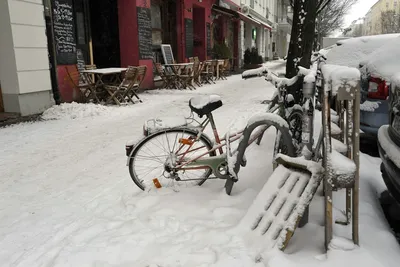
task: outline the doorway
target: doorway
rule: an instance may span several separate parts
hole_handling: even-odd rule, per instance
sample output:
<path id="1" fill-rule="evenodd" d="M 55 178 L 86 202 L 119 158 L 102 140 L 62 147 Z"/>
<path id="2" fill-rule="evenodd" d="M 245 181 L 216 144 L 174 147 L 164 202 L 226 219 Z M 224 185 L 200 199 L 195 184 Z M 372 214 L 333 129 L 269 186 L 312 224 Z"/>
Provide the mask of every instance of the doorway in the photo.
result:
<path id="1" fill-rule="evenodd" d="M 176 0 L 151 0 L 151 8 L 152 30 L 152 40 L 153 48 L 152 46 L 154 60 L 158 63 L 164 63 L 161 51 L 161 44 L 170 44 L 173 53 L 176 57 L 178 51 L 177 46 L 177 33 L 176 20 L 177 16 L 176 5 Z"/>
<path id="2" fill-rule="evenodd" d="M 119 32 L 118 9 L 118 1 L 112 0 L 89 0 L 90 19 L 89 19 L 92 41 L 94 63 L 98 68 L 113 67 L 120 67 L 120 53 Z M 78 2 L 83 0 L 74 0 Z"/>
<path id="3" fill-rule="evenodd" d="M 206 27 L 205 14 L 205 9 L 202 7 L 194 5 L 193 8 L 193 42 L 193 56 L 198 56 L 201 61 L 205 60 L 206 58 L 206 35 L 205 31 Z"/>

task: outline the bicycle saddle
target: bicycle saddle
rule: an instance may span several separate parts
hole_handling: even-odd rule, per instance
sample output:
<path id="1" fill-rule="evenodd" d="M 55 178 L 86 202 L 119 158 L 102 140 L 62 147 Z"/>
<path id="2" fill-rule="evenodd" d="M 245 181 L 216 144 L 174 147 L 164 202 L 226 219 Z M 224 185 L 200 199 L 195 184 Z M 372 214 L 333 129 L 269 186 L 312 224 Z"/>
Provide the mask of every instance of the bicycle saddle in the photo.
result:
<path id="1" fill-rule="evenodd" d="M 189 101 L 189 106 L 191 110 L 197 114 L 200 118 L 204 115 L 206 115 L 210 113 L 218 108 L 222 106 L 222 101 L 220 96 L 216 95 L 210 95 L 206 96 L 198 96 L 192 97 Z"/>

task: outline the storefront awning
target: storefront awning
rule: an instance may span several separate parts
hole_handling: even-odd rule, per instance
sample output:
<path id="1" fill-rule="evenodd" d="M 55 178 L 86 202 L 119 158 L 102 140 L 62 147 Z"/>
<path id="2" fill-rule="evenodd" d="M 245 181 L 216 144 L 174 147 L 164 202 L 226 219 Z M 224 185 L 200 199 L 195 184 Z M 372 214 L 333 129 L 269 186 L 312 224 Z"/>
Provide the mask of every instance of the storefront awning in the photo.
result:
<path id="1" fill-rule="evenodd" d="M 230 16 L 232 17 L 239 18 L 238 13 L 238 12 L 222 7 L 221 6 L 213 5 L 212 8 L 213 11 L 220 13 L 224 15 Z"/>
<path id="2" fill-rule="evenodd" d="M 261 25 L 262 26 L 267 29 L 271 31 L 272 29 L 272 27 L 268 24 L 262 21 L 255 18 L 252 18 L 250 15 L 248 16 L 255 20 L 259 22 Z"/>
<path id="3" fill-rule="evenodd" d="M 256 26 L 261 26 L 261 23 L 259 21 L 255 20 L 252 18 L 246 15 L 241 12 L 237 12 L 241 20 L 243 20 L 245 22 L 252 24 Z"/>
<path id="4" fill-rule="evenodd" d="M 240 18 L 244 21 L 248 23 L 252 24 L 259 27 L 260 26 L 261 26 L 269 30 L 273 29 L 272 28 L 270 25 L 257 19 L 252 17 L 249 15 L 245 15 L 244 13 L 238 12 Z"/>

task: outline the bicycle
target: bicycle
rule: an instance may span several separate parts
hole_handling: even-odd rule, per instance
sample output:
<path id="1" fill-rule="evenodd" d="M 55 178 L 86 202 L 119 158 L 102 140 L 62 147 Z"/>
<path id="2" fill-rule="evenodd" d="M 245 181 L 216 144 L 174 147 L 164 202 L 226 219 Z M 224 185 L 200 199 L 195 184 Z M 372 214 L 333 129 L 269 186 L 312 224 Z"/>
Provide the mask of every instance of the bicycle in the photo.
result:
<path id="1" fill-rule="evenodd" d="M 125 148 L 128 158 L 127 162 L 131 178 L 140 189 L 145 190 L 154 186 L 167 186 L 170 181 L 183 181 L 201 185 L 208 179 L 227 179 L 226 190 L 229 195 L 233 184 L 237 179 L 229 168 L 226 152 L 232 153 L 230 144 L 242 138 L 244 130 L 233 133 L 220 138 L 212 112 L 222 106 L 222 100 L 217 96 L 198 96 L 190 99 L 189 104 L 192 113 L 196 113 L 201 119 L 205 114 L 206 118 L 195 128 L 177 127 L 161 130 L 149 135 L 141 140 L 135 145 L 130 145 Z M 283 87 L 281 87 L 282 93 L 278 93 L 278 105 L 271 105 L 269 112 L 281 119 L 281 126 L 274 122 L 262 126 L 247 142 L 246 147 L 257 140 L 259 144 L 266 129 L 271 125 L 275 126 L 283 136 L 284 144 L 293 144 L 288 121 L 295 116 L 297 120 L 302 117 L 298 106 L 294 109 L 295 113 L 287 113 L 289 99 Z M 205 128 L 210 124 L 214 135 L 215 144 L 204 132 Z M 291 145 L 286 145 L 284 153 L 295 157 L 295 148 Z M 242 167 L 246 165 L 246 160 L 243 156 L 239 161 Z M 216 177 L 209 177 L 212 173 Z M 161 178 L 164 178 L 160 183 Z"/>

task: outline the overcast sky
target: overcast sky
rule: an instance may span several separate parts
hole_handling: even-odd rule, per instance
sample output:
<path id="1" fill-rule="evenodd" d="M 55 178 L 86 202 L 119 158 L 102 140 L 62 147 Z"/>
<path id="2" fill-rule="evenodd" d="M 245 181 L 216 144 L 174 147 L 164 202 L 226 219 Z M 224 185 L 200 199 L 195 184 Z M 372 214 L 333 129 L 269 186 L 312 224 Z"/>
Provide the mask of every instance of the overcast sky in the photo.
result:
<path id="1" fill-rule="evenodd" d="M 365 15 L 368 11 L 378 0 L 358 0 L 358 1 L 352 8 L 348 14 L 345 18 L 345 25 L 346 27 L 350 25 L 352 21 L 365 16 Z"/>
<path id="2" fill-rule="evenodd" d="M 345 28 L 347 28 L 352 22 L 352 21 L 356 20 L 365 16 L 368 11 L 378 0 L 358 0 L 358 2 L 357 3 L 353 5 L 352 9 L 349 11 L 348 15 L 345 16 L 344 27 Z M 337 37 L 341 36 L 341 32 L 339 28 L 338 30 L 337 30 L 330 35 L 333 37 Z"/>

